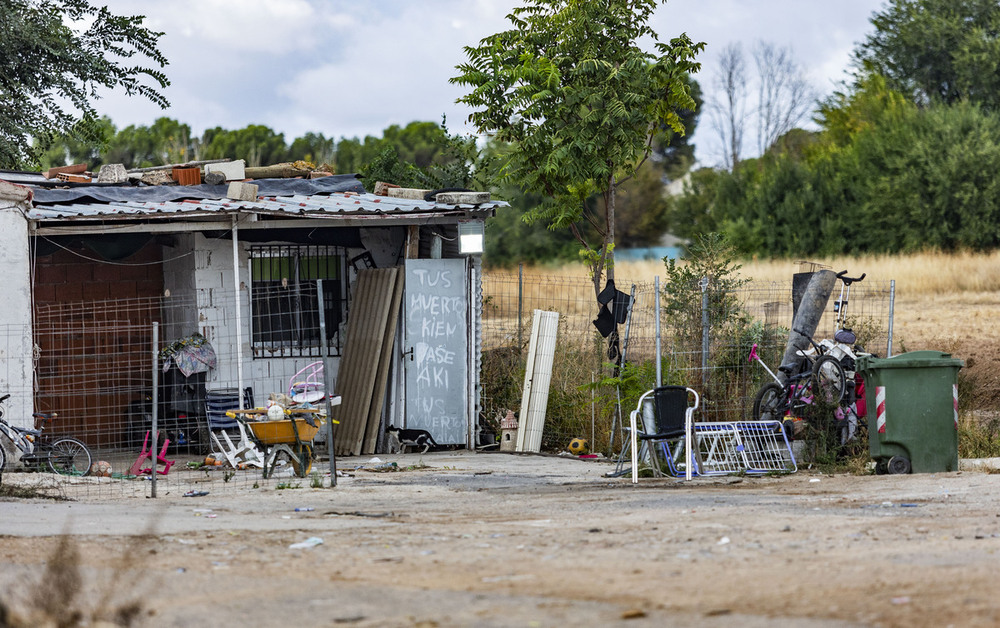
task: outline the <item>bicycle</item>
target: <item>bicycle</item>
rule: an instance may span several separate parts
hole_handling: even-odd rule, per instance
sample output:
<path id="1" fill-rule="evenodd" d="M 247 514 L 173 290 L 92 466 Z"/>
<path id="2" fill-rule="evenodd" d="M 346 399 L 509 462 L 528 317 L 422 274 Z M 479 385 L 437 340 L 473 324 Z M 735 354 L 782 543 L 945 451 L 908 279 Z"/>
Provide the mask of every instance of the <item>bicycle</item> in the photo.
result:
<path id="1" fill-rule="evenodd" d="M 7 393 L 0 398 L 0 433 L 7 437 L 21 453 L 21 460 L 26 467 L 41 470 L 46 466 L 51 472 L 63 475 L 75 475 L 84 476 L 89 474 L 93 460 L 91 452 L 83 442 L 73 437 L 63 436 L 52 438 L 43 435 L 45 423 L 58 417 L 57 413 L 33 413 L 38 429 L 32 429 L 17 427 L 10 424 L 4 418 L 5 410 L 3 404 L 11 395 Z M 6 465 L 6 454 L 4 448 L 0 445 L 0 474 Z"/>
<path id="2" fill-rule="evenodd" d="M 757 353 L 757 343 L 752 346 L 748 361 L 758 361 L 775 381 L 765 383 L 754 396 L 752 415 L 753 420 L 780 420 L 787 415 L 796 416 L 807 407 L 816 404 L 817 396 L 824 404 L 839 405 L 844 398 L 847 385 L 844 369 L 838 359 L 825 353 L 824 348 L 801 330 L 794 330 L 808 339 L 813 346 L 814 353 L 799 351 L 802 360 L 796 365 L 784 364 L 777 368 L 786 378 L 784 382 L 770 369 Z"/>

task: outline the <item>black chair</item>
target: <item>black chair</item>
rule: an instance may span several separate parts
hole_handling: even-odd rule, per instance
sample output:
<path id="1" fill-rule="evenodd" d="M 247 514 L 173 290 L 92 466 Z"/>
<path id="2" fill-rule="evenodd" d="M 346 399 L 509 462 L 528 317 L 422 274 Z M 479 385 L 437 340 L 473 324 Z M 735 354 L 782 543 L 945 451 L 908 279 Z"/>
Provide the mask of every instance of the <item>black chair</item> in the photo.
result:
<path id="1" fill-rule="evenodd" d="M 637 467 L 641 442 L 649 455 L 653 475 L 662 478 L 663 474 L 657 450 L 662 453 L 672 475 L 680 476 L 680 470 L 667 444 L 673 442 L 683 445 L 686 441 L 687 424 L 699 402 L 699 396 L 695 390 L 681 386 L 662 386 L 645 392 L 640 399 L 636 409 L 630 414 L 632 434 L 633 464 L 633 482 L 637 481 Z M 694 395 L 694 406 L 688 406 L 689 395 Z M 641 430 L 638 424 L 641 416 L 642 423 Z M 691 467 L 696 467 L 697 463 L 692 463 Z M 685 464 L 685 474 L 689 465 Z M 682 448 L 678 447 L 676 451 L 681 452 Z"/>

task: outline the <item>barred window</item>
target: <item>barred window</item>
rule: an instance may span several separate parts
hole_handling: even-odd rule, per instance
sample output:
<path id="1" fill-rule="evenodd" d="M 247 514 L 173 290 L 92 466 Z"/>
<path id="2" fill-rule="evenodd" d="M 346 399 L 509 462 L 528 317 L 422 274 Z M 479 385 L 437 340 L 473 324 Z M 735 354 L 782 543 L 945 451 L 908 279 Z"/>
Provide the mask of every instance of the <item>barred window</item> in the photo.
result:
<path id="1" fill-rule="evenodd" d="M 310 245 L 250 246 L 252 343 L 253 357 L 306 357 L 339 356 L 341 348 L 339 328 L 346 312 L 346 250 L 340 247 Z M 321 314 L 325 319 L 326 337 L 321 342 L 320 335 Z M 319 303 L 320 283 L 322 288 L 323 304 Z"/>

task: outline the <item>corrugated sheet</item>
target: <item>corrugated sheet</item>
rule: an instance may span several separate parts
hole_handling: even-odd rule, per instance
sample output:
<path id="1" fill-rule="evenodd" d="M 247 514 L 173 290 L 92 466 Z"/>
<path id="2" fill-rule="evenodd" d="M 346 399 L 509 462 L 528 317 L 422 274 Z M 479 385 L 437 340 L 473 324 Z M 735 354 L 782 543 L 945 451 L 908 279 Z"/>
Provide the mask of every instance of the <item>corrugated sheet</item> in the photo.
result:
<path id="1" fill-rule="evenodd" d="M 390 198 L 371 194 L 341 193 L 326 195 L 295 195 L 288 197 L 262 197 L 255 201 L 237 201 L 228 199 L 151 202 L 134 201 L 101 203 L 93 202 L 75 202 L 66 204 L 34 206 L 28 213 L 28 219 L 41 221 L 107 218 L 142 217 L 168 214 L 188 216 L 235 212 L 242 211 L 289 216 L 318 216 L 352 214 L 378 215 L 383 214 L 437 213 L 447 211 L 490 211 L 503 203 L 494 202 L 478 205 L 449 205 L 430 202 Z"/>

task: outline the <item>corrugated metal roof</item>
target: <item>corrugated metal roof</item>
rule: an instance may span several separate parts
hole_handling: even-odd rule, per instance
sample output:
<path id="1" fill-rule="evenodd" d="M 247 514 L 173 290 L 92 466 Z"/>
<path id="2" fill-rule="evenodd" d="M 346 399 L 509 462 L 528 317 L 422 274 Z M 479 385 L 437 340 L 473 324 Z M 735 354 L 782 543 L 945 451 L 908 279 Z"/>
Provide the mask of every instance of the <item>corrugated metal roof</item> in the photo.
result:
<path id="1" fill-rule="evenodd" d="M 260 197 L 255 201 L 240 201 L 229 199 L 210 199 L 152 202 L 131 201 L 123 202 L 74 202 L 62 204 L 34 206 L 27 214 L 28 219 L 41 221 L 138 217 L 170 214 L 184 217 L 241 211 L 278 215 L 303 217 L 307 216 L 436 213 L 455 211 L 490 211 L 507 203 L 497 201 L 476 205 L 451 205 L 432 202 L 393 198 L 366 193 L 336 193 L 324 194 Z"/>

